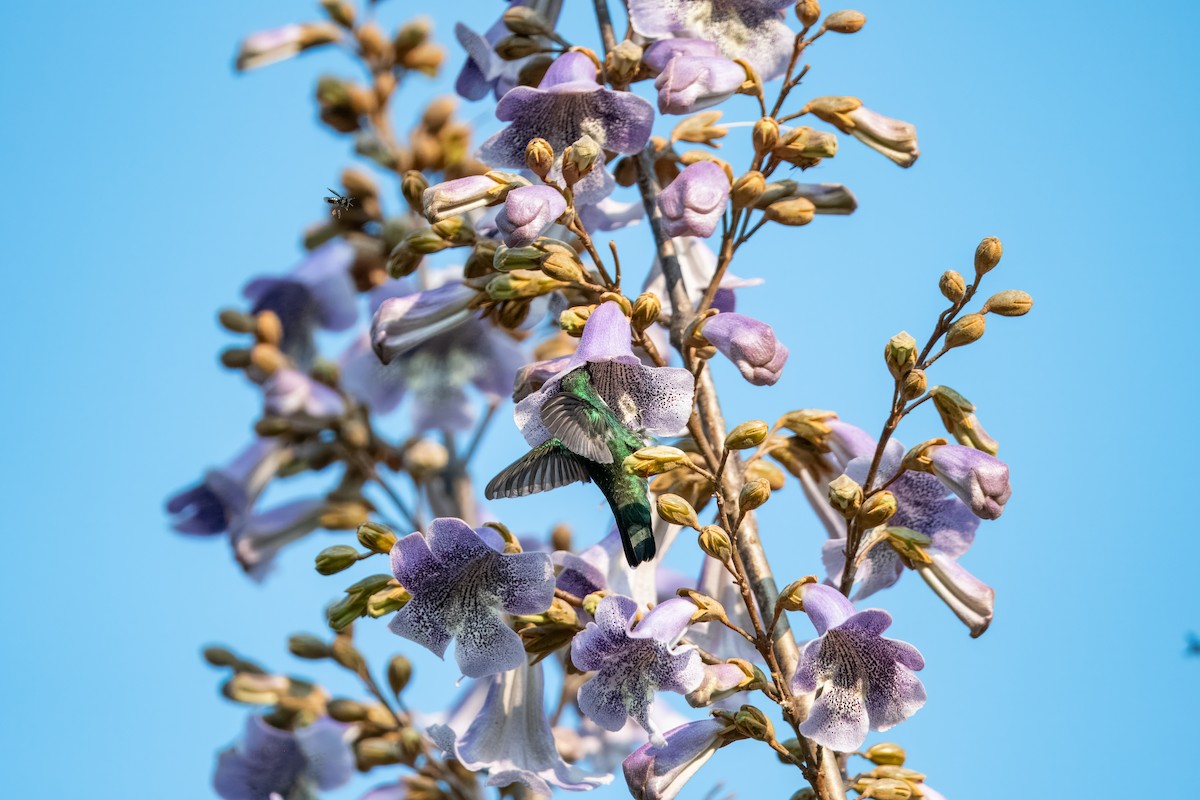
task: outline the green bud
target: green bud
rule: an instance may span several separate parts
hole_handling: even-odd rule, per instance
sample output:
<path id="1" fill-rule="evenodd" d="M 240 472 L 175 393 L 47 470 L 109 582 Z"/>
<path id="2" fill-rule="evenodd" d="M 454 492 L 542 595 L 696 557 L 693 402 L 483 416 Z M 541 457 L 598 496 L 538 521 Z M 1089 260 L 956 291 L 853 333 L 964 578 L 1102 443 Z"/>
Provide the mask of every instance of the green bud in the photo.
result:
<path id="1" fill-rule="evenodd" d="M 830 505 L 848 520 L 854 517 L 861 507 L 864 493 L 862 487 L 847 475 L 843 474 L 829 483 L 828 494 Z"/>
<path id="2" fill-rule="evenodd" d="M 396 655 L 389 661 L 387 672 L 387 680 L 393 694 L 398 697 L 411 680 L 413 669 L 410 661 L 404 655 Z"/>
<path id="3" fill-rule="evenodd" d="M 679 448 L 662 445 L 656 445 L 639 449 L 624 459 L 623 467 L 626 472 L 643 477 L 647 477 L 669 471 L 684 465 L 689 460 L 687 454 Z"/>
<path id="4" fill-rule="evenodd" d="M 372 737 L 358 740 L 355 744 L 355 753 L 357 762 L 361 768 L 369 769 L 376 766 L 381 766 L 401 763 L 405 759 L 399 743 L 380 737 Z"/>
<path id="5" fill-rule="evenodd" d="M 372 552 L 380 554 L 389 554 L 397 539 L 396 535 L 385 525 L 374 522 L 368 522 L 359 526 L 357 533 L 358 542 Z"/>
<path id="6" fill-rule="evenodd" d="M 605 595 L 603 592 L 595 592 L 589 594 L 582 599 L 582 606 L 584 611 L 593 616 L 595 615 L 597 607 Z"/>
<path id="7" fill-rule="evenodd" d="M 725 438 L 725 447 L 730 450 L 743 450 L 756 447 L 764 441 L 770 429 L 766 422 L 759 420 L 751 420 L 737 425 Z"/>
<path id="8" fill-rule="evenodd" d="M 885 347 L 885 361 L 890 373 L 897 379 L 904 375 L 915 365 L 917 357 L 917 344 L 914 338 L 904 330 L 891 338 Z"/>
<path id="9" fill-rule="evenodd" d="M 816 583 L 816 577 L 810 575 L 789 583 L 780 593 L 777 600 L 777 605 L 788 611 L 804 611 L 803 596 L 805 586 Z"/>
<path id="10" fill-rule="evenodd" d="M 659 496 L 656 503 L 659 516 L 664 520 L 671 523 L 699 530 L 700 526 L 696 511 L 687 500 L 675 494 L 666 493 Z"/>
<path id="11" fill-rule="evenodd" d="M 331 575 L 343 571 L 358 562 L 358 552 L 352 547 L 345 545 L 334 545 L 323 550 L 315 557 L 316 570 L 323 575 Z"/>
<path id="12" fill-rule="evenodd" d="M 406 236 L 402 244 L 411 252 L 422 255 L 437 253 L 449 247 L 449 243 L 432 229 L 426 229 L 412 232 Z"/>
<path id="13" fill-rule="evenodd" d="M 906 752 L 900 745 L 889 742 L 874 744 L 863 753 L 867 759 L 878 765 L 891 765 L 902 766 L 906 759 Z"/>
<path id="14" fill-rule="evenodd" d="M 662 310 L 662 303 L 656 294 L 649 293 L 642 293 L 635 301 L 632 306 L 631 317 L 631 324 L 635 331 L 642 332 L 652 326 L 658 319 Z"/>
<path id="15" fill-rule="evenodd" d="M 222 309 L 218 316 L 219 323 L 227 330 L 234 333 L 246 334 L 256 332 L 257 322 L 254 316 L 232 309 Z"/>
<path id="16" fill-rule="evenodd" d="M 223 647 L 215 646 L 211 646 L 203 649 L 202 656 L 206 662 L 213 666 L 220 667 L 236 667 L 241 661 L 233 652 Z"/>
<path id="17" fill-rule="evenodd" d="M 774 738 L 773 726 L 769 718 L 759 709 L 751 705 L 743 705 L 739 711 L 734 715 L 734 723 L 739 732 L 750 738 L 761 741 L 768 741 Z"/>
<path id="18" fill-rule="evenodd" d="M 503 24 L 513 33 L 528 36 L 546 35 L 553 30 L 544 17 L 532 8 L 525 6 L 511 6 L 502 16 Z"/>
<path id="19" fill-rule="evenodd" d="M 316 636 L 305 633 L 291 635 L 288 640 L 288 650 L 294 655 L 301 658 L 313 660 L 328 658 L 331 653 L 329 645 Z"/>
<path id="20" fill-rule="evenodd" d="M 865 500 L 859 510 L 857 517 L 861 529 L 864 530 L 876 527 L 885 523 L 895 514 L 898 508 L 897 500 L 892 492 L 886 490 L 876 493 Z"/>
<path id="21" fill-rule="evenodd" d="M 359 593 L 347 596 L 327 607 L 326 612 L 327 620 L 330 628 L 336 631 L 342 631 L 357 619 L 366 613 L 369 596 Z"/>
<path id="22" fill-rule="evenodd" d="M 905 781 L 896 779 L 880 779 L 866 782 L 865 788 L 860 790 L 860 800 L 867 798 L 873 798 L 877 800 L 909 800 L 913 795 L 913 790 L 911 785 Z"/>
<path id="23" fill-rule="evenodd" d="M 601 155 L 602 149 L 599 144 L 591 137 L 586 134 L 564 150 L 562 172 L 564 181 L 568 186 L 572 186 L 592 171 Z"/>
<path id="24" fill-rule="evenodd" d="M 770 499 L 771 491 L 769 482 L 763 478 L 756 478 L 747 481 L 743 486 L 739 495 L 739 509 L 744 513 L 755 509 L 766 503 Z"/>
<path id="25" fill-rule="evenodd" d="M 354 700 L 339 698 L 330 701 L 327 705 L 327 712 L 328 716 L 339 722 L 352 723 L 366 720 L 368 713 L 368 707 Z"/>

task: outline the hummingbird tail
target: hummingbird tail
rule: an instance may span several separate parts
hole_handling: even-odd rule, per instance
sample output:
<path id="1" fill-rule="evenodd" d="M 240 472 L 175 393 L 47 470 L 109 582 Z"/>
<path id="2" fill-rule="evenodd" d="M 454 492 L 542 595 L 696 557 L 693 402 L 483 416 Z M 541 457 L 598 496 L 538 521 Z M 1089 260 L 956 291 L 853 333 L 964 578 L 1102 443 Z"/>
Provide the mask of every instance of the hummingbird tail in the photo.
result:
<path id="1" fill-rule="evenodd" d="M 642 563 L 653 559 L 656 553 L 656 545 L 651 525 L 649 506 L 631 505 L 618 508 L 615 515 L 627 561 L 632 568 Z"/>

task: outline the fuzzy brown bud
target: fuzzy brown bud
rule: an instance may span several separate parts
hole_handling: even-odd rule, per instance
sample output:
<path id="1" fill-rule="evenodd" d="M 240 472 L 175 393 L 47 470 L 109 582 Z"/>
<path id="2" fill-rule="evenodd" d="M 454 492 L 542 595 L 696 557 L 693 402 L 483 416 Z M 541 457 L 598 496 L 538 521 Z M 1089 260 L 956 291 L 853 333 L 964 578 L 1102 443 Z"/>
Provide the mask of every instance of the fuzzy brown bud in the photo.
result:
<path id="1" fill-rule="evenodd" d="M 652 293 L 642 293 L 635 301 L 632 306 L 631 323 L 635 331 L 642 332 L 652 326 L 658 319 L 662 310 L 662 303 L 659 297 Z"/>
<path id="2" fill-rule="evenodd" d="M 800 226 L 805 225 L 812 221 L 816 210 L 815 205 L 809 200 L 805 198 L 794 198 L 775 202 L 764 210 L 765 217 L 770 220 L 787 226 Z"/>
<path id="3" fill-rule="evenodd" d="M 394 695 L 399 696 L 411 679 L 413 670 L 410 660 L 402 655 L 396 655 L 389 662 L 387 672 L 388 683 Z"/>
<path id="4" fill-rule="evenodd" d="M 821 11 L 820 3 L 816 0 L 799 0 L 795 6 L 795 12 L 799 20 L 806 29 L 815 24 L 820 17 Z"/>
<path id="5" fill-rule="evenodd" d="M 915 365 L 917 357 L 917 344 L 914 338 L 904 330 L 892 337 L 885 347 L 885 362 L 892 376 L 898 379 L 905 374 Z"/>
<path id="6" fill-rule="evenodd" d="M 906 751 L 899 745 L 894 743 L 887 742 L 874 744 L 863 753 L 867 759 L 878 765 L 887 765 L 902 766 L 906 759 Z"/>
<path id="7" fill-rule="evenodd" d="M 981 309 L 981 313 L 993 313 L 1008 317 L 1023 316 L 1032 308 L 1033 300 L 1028 293 L 1018 290 L 1007 290 L 998 293 L 989 298 Z"/>
<path id="8" fill-rule="evenodd" d="M 563 158 L 563 178 L 568 186 L 572 186 L 592 171 L 602 154 L 601 146 L 591 137 L 585 134 L 565 150 Z"/>
<path id="9" fill-rule="evenodd" d="M 892 492 L 886 490 L 876 493 L 865 500 L 859 510 L 857 517 L 862 530 L 873 528 L 886 523 L 898 510 L 897 500 Z"/>
<path id="10" fill-rule="evenodd" d="M 605 63 L 605 71 L 610 81 L 617 86 L 630 84 L 637 77 L 643 54 L 643 48 L 627 38 L 620 43 L 608 53 Z"/>
<path id="11" fill-rule="evenodd" d="M 769 427 L 766 422 L 759 420 L 751 420 L 737 425 L 725 438 L 725 447 L 730 450 L 742 450 L 759 446 L 769 433 Z"/>
<path id="12" fill-rule="evenodd" d="M 288 650 L 294 655 L 302 659 L 316 660 L 328 658 L 331 654 L 330 646 L 315 635 L 301 633 L 290 636 L 288 640 Z"/>
<path id="13" fill-rule="evenodd" d="M 853 518 L 861 506 L 863 499 L 863 491 L 861 486 L 847 475 L 843 474 L 831 481 L 828 488 L 828 498 L 830 505 L 847 519 Z"/>
<path id="14" fill-rule="evenodd" d="M 732 556 L 733 548 L 731 540 L 727 532 L 719 526 L 709 525 L 701 529 L 698 539 L 699 546 L 704 553 L 723 563 L 727 562 Z"/>
<path id="15" fill-rule="evenodd" d="M 733 184 L 731 191 L 731 198 L 734 209 L 746 208 L 754 205 L 762 195 L 766 187 L 766 182 L 763 173 L 757 170 L 752 170 L 739 177 Z"/>
<path id="16" fill-rule="evenodd" d="M 526 164 L 532 172 L 543 180 L 553 167 L 555 156 L 553 148 L 548 141 L 542 138 L 534 138 L 528 144 L 525 151 L 525 158 Z"/>
<path id="17" fill-rule="evenodd" d="M 537 39 L 525 35 L 513 34 L 500 39 L 493 48 L 497 56 L 506 61 L 514 61 L 534 55 L 542 50 L 542 45 Z"/>
<path id="18" fill-rule="evenodd" d="M 958 272 L 954 270 L 946 270 L 939 279 L 939 289 L 945 298 L 954 303 L 958 303 L 965 295 L 966 286 L 963 276 Z"/>
<path id="19" fill-rule="evenodd" d="M 977 277 L 985 274 L 995 268 L 1001 260 L 1003 248 L 1000 240 L 995 237 L 986 237 L 980 242 L 975 253 L 974 266 Z"/>
<path id="20" fill-rule="evenodd" d="M 739 508 L 744 513 L 755 509 L 763 505 L 769 500 L 771 493 L 769 482 L 763 478 L 756 478 L 746 482 L 739 495 Z"/>
<path id="21" fill-rule="evenodd" d="M 778 143 L 780 138 L 780 124 L 772 117 L 763 117 L 753 126 L 752 140 L 756 154 L 764 155 L 772 151 Z"/>
<path id="22" fill-rule="evenodd" d="M 510 7 L 502 16 L 503 23 L 512 33 L 530 36 L 544 35 L 551 32 L 550 25 L 544 17 L 531 7 L 518 5 Z"/>
<path id="23" fill-rule="evenodd" d="M 902 398 L 907 401 L 915 399 L 920 396 L 925 392 L 927 385 L 927 378 L 925 372 L 919 369 L 913 369 L 904 378 L 901 389 Z"/>
<path id="24" fill-rule="evenodd" d="M 975 342 L 984 334 L 986 322 L 983 314 L 967 314 L 954 322 L 950 327 L 945 339 L 947 349 L 963 346 Z"/>
<path id="25" fill-rule="evenodd" d="M 857 32 L 865 25 L 866 19 L 865 15 L 860 12 L 852 10 L 841 10 L 827 16 L 823 26 L 827 30 L 838 33 L 849 34 Z"/>
<path id="26" fill-rule="evenodd" d="M 743 705 L 739 711 L 734 715 L 734 723 L 738 731 L 753 739 L 761 741 L 769 741 L 774 738 L 773 726 L 769 718 L 759 709 L 750 705 Z"/>

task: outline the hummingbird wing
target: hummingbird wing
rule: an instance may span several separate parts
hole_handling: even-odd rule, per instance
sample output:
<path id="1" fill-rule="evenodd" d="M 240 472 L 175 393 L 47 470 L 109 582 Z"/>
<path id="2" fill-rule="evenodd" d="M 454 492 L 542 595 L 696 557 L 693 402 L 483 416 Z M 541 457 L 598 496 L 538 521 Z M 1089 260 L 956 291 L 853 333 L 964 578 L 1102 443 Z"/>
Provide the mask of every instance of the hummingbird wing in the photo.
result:
<path id="1" fill-rule="evenodd" d="M 491 480 L 485 490 L 485 498 L 490 499 L 520 497 L 557 488 L 577 482 L 590 482 L 590 477 L 581 461 L 557 439 L 551 439 L 531 451 L 504 469 Z"/>
<path id="2" fill-rule="evenodd" d="M 613 456 L 609 446 L 609 439 L 612 433 L 602 414 L 591 404 L 573 394 L 561 393 L 553 396 L 544 404 L 541 413 L 543 425 L 572 452 L 586 459 L 602 464 L 613 463 Z"/>

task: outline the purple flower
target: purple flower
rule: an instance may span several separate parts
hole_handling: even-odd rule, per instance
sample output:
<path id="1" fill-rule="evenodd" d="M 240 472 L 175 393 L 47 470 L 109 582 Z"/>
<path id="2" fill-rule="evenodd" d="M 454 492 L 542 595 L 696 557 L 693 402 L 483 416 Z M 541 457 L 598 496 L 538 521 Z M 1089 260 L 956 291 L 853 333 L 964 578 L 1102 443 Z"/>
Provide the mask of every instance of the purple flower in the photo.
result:
<path id="1" fill-rule="evenodd" d="M 435 429 L 458 430 L 471 427 L 476 409 L 464 390 L 471 384 L 493 401 L 509 395 L 517 372 L 526 359 L 519 346 L 507 333 L 486 321 L 476 318 L 470 306 L 477 293 L 457 281 L 432 289 L 382 301 L 372 320 L 371 338 L 376 354 L 365 351 L 361 343 L 352 346 L 342 359 L 344 388 L 381 414 L 396 408 L 406 394 L 411 397 L 415 426 L 420 430 Z"/>
<path id="2" fill-rule="evenodd" d="M 938 595 L 969 628 L 973 637 L 981 635 L 991 622 L 994 591 L 956 562 L 973 543 L 980 519 L 957 497 L 948 497 L 946 489 L 934 475 L 909 470 L 889 484 L 888 488 L 896 497 L 898 509 L 887 525 L 908 528 L 930 537 L 931 543 L 921 548 L 932 558 L 932 564 L 913 564 L 915 568 Z M 895 584 L 905 568 L 896 551 L 885 541 L 875 543 L 875 538 L 884 534 L 881 530 L 867 535 L 860 550 L 868 548 L 856 571 L 855 600 L 860 600 Z M 832 419 L 829 424 L 835 431 L 829 442 L 846 474 L 860 484 L 864 483 L 875 448 L 875 440 L 857 427 Z M 823 559 L 830 583 L 839 585 L 845 562 L 846 531 L 843 521 L 822 516 L 828 523 L 831 538 L 823 546 Z M 903 445 L 893 438 L 889 443 L 881 460 L 877 482 L 882 483 L 894 475 L 905 452 Z M 829 508 L 822 492 L 819 503 L 814 498 L 814 506 Z"/>
<path id="3" fill-rule="evenodd" d="M 279 317 L 283 330 L 282 351 L 303 367 L 310 366 L 316 354 L 313 333 L 317 328 L 335 331 L 347 330 L 356 323 L 358 311 L 356 290 L 348 271 L 356 258 L 354 246 L 337 238 L 311 251 L 290 274 L 282 277 L 259 277 L 251 280 L 243 289 L 244 296 L 252 302 L 252 312 L 272 311 Z"/>
<path id="4" fill-rule="evenodd" d="M 480 680 L 488 685 L 486 699 L 462 734 L 447 724 L 430 726 L 428 733 L 437 745 L 471 771 L 487 770 L 490 774 L 486 785 L 502 787 L 518 782 L 524 784 L 534 796 L 547 797 L 551 795 L 551 785 L 570 790 L 587 790 L 611 782 L 611 775 L 590 775 L 575 767 L 567 765 L 557 751 L 554 737 L 544 709 L 544 688 L 542 664 L 529 665 L 523 659 L 512 669 Z"/>
<path id="5" fill-rule="evenodd" d="M 557 392 L 560 379 L 573 369 L 586 364 L 598 393 L 628 428 L 665 436 L 677 435 L 685 428 L 691 413 L 695 379 L 687 369 L 645 366 L 632 352 L 630 323 L 617 303 L 610 301 L 598 306 L 587 321 L 577 351 L 563 362 L 563 367 L 537 390 L 519 401 L 514 410 L 514 419 L 530 446 L 539 446 L 552 436 L 541 422 L 541 407 Z"/>
<path id="6" fill-rule="evenodd" d="M 549 608 L 553 599 L 554 579 L 550 558 L 546 553 L 501 554 L 491 547 L 461 519 L 443 517 L 432 521 L 425 536 L 415 532 L 399 540 L 391 551 L 392 570 L 397 580 L 414 596 L 395 616 L 389 626 L 394 633 L 424 646 L 442 658 L 452 638 L 457 638 L 455 657 L 461 671 L 468 677 L 480 677 L 510 670 L 525 662 L 526 655 L 519 636 L 504 623 L 501 613 L 536 614 Z"/>
<path id="7" fill-rule="evenodd" d="M 497 105 L 496 118 L 512 123 L 483 143 L 479 157 L 490 165 L 513 168 L 525 168 L 525 150 L 530 140 L 540 137 L 546 139 L 560 159 L 564 149 L 584 135 L 589 135 L 606 150 L 626 154 L 635 154 L 648 142 L 653 120 L 653 109 L 647 101 L 631 93 L 611 90 L 597 82 L 595 64 L 583 53 L 569 52 L 556 59 L 537 88 L 518 86 L 506 93 Z M 596 203 L 610 192 L 614 185 L 606 170 L 598 166 L 575 187 L 578 202 Z"/>
<path id="8" fill-rule="evenodd" d="M 655 606 L 635 627 L 636 601 L 619 595 L 604 597 L 597 607 L 594 620 L 572 640 L 571 659 L 579 669 L 598 672 L 580 689 L 578 700 L 580 711 L 607 731 L 619 731 L 630 716 L 648 732 L 656 746 L 665 746 L 665 741 L 651 720 L 650 711 L 655 692 L 665 690 L 685 694 L 699 687 L 704 675 L 703 664 L 692 646 L 676 647 L 687 627 L 696 606 L 686 600 L 676 598 Z"/>
<path id="9" fill-rule="evenodd" d="M 494 53 L 493 46 L 510 33 L 502 19 L 491 26 L 483 37 L 461 23 L 456 24 L 455 30 L 456 38 L 467 53 L 467 58 L 456 80 L 456 92 L 465 99 L 473 101 L 480 100 L 490 92 L 498 99 L 516 85 L 521 71 L 536 55 L 507 62 Z M 512 4 L 532 7 L 552 27 L 556 24 L 561 8 L 561 0 L 541 2 L 534 0 Z"/>
<path id="10" fill-rule="evenodd" d="M 519 186 L 529 186 L 528 181 L 518 176 L 499 172 L 492 172 L 484 175 L 472 175 L 435 184 L 425 189 L 422 195 L 423 210 L 429 222 L 434 223 L 499 203 L 515 184 Z"/>
<path id="11" fill-rule="evenodd" d="M 701 299 L 716 270 L 717 257 L 702 239 L 694 237 L 681 237 L 673 240 L 686 290 L 693 306 Z M 714 297 L 713 307 L 723 312 L 734 310 L 736 306 L 734 290 L 762 284 L 762 278 L 744 279 L 726 272 Z M 664 310 L 671 314 L 673 306 L 660 262 L 655 258 L 642 290 L 658 295 L 663 304 Z"/>
<path id="12" fill-rule="evenodd" d="M 522 247 L 532 244 L 544 230 L 564 213 L 567 207 L 566 200 L 557 188 L 545 185 L 517 188 L 506 196 L 504 206 L 495 219 L 496 226 L 503 235 L 505 243 L 510 247 Z"/>
<path id="13" fill-rule="evenodd" d="M 341 396 L 333 389 L 294 369 L 285 368 L 279 370 L 269 377 L 263 385 L 265 411 L 270 414 L 285 417 L 298 417 L 320 421 L 329 421 L 339 417 L 345 413 L 345 405 Z"/>
<path id="14" fill-rule="evenodd" d="M 667 39 L 654 44 L 646 51 L 645 62 L 658 74 L 654 85 L 658 91 L 659 110 L 665 114 L 688 114 L 717 105 L 738 92 L 747 77 L 743 67 L 720 55 L 716 45 L 703 40 L 681 39 Z"/>
<path id="15" fill-rule="evenodd" d="M 794 6 L 794 0 L 674 0 L 668 3 L 661 0 L 629 0 L 628 7 L 631 24 L 636 32 L 651 39 L 665 39 L 673 36 L 698 38 L 715 44 L 723 55 L 731 59 L 743 59 L 752 65 L 764 80 L 771 80 L 784 74 L 793 49 L 794 35 L 785 22 L 782 10 Z"/>
<path id="16" fill-rule="evenodd" d="M 266 576 L 277 553 L 286 545 L 308 535 L 320 527 L 321 516 L 326 507 L 325 501 L 314 499 L 301 499 L 282 504 L 266 511 L 256 513 L 243 517 L 231 526 L 230 533 L 235 557 L 246 573 L 255 580 L 261 580 Z"/>
<path id="17" fill-rule="evenodd" d="M 277 438 L 257 438 L 225 467 L 208 471 L 200 483 L 177 493 L 167 501 L 167 510 L 173 517 L 171 526 L 181 533 L 197 535 L 212 535 L 226 531 L 233 522 L 248 512 L 255 500 L 283 463 L 288 460 L 291 451 Z"/>
<path id="18" fill-rule="evenodd" d="M 870 730 L 885 730 L 907 719 L 925 704 L 926 691 L 914 672 L 923 668 L 924 660 L 918 651 L 907 643 L 886 638 L 881 635 L 891 624 L 891 615 L 880 609 L 857 610 L 838 590 L 819 584 L 808 584 L 803 589 L 804 608 L 819 637 L 803 646 L 792 687 L 798 694 L 817 695 L 808 717 L 800 726 L 800 732 L 822 746 L 841 752 L 853 752 L 861 746 Z"/>
<path id="19" fill-rule="evenodd" d="M 257 32 L 246 37 L 241 43 L 236 60 L 236 69 L 241 70 L 249 70 L 290 58 L 310 48 L 338 41 L 341 37 L 341 31 L 337 26 L 329 23 L 309 23 L 307 24 L 290 24 L 277 28 Z"/>
<path id="20" fill-rule="evenodd" d="M 723 720 L 711 718 L 687 723 L 667 732 L 664 737 L 666 745 L 657 748 L 650 742 L 637 749 L 624 760 L 623 769 L 631 795 L 637 800 L 671 800 L 677 796 L 687 782 L 719 749 L 730 741 L 730 726 Z"/>
<path id="21" fill-rule="evenodd" d="M 323 716 L 311 724 L 293 731 L 282 730 L 269 725 L 260 715 L 248 718 L 242 739 L 232 747 L 219 754 L 213 781 L 215 792 L 225 800 L 273 800 L 274 796 L 296 797 L 310 796 L 318 789 L 334 789 L 349 782 L 354 770 L 353 755 L 346 739 L 346 727 Z"/>
<path id="22" fill-rule="evenodd" d="M 576 206 L 581 222 L 590 233 L 616 230 L 636 224 L 643 216 L 643 206 L 639 201 L 623 202 L 606 197 L 594 203 L 582 204 L 577 201 Z"/>
<path id="23" fill-rule="evenodd" d="M 948 488 L 964 501 L 977 516 L 984 519 L 995 519 L 1001 516 L 1005 504 L 1011 495 L 1008 466 L 995 457 L 970 447 L 959 445 L 944 445 L 929 449 L 933 473 Z"/>
<path id="24" fill-rule="evenodd" d="M 745 379 L 755 385 L 772 385 L 776 383 L 788 358 L 788 349 L 776 339 L 773 329 L 768 325 L 752 318 L 734 313 L 719 313 L 703 323 L 702 335 L 724 355 L 736 365 Z"/>
<path id="25" fill-rule="evenodd" d="M 641 609 L 655 604 L 664 595 L 674 596 L 674 586 L 664 593 L 660 584 L 668 576 L 665 570 L 660 569 L 661 560 L 678 534 L 680 527 L 670 525 L 654 515 L 652 524 L 657 550 L 657 558 L 631 568 L 624 556 L 620 536 L 615 526 L 599 542 L 577 554 L 557 550 L 552 555 L 555 564 L 560 567 L 556 580 L 556 587 L 581 598 L 593 592 L 604 590 L 632 598 Z"/>
<path id="26" fill-rule="evenodd" d="M 701 161 L 686 167 L 659 195 L 658 204 L 663 214 L 663 226 L 666 233 L 672 237 L 687 236 L 708 237 L 713 233 L 726 207 L 730 192 L 730 181 L 722 168 L 713 162 Z"/>

